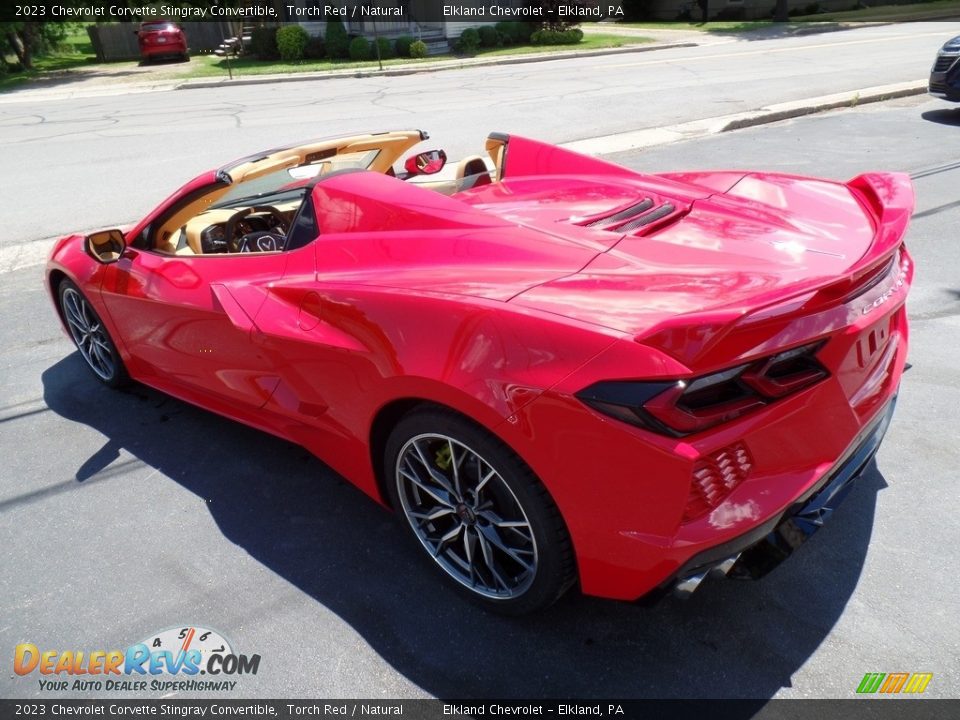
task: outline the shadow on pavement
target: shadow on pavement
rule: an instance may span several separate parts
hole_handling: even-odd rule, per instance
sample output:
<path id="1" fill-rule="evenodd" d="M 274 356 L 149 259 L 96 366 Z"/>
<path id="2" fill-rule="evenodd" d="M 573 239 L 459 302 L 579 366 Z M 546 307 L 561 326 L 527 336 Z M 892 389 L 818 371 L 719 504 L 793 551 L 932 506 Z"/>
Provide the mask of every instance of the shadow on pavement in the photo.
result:
<path id="1" fill-rule="evenodd" d="M 106 444 L 76 469 L 76 481 L 90 482 L 107 473 L 121 447 L 162 474 L 156 482 L 173 481 L 204 499 L 223 536 L 344 620 L 397 671 L 429 693 L 446 698 L 599 698 L 740 697 L 765 699 L 791 684 L 791 676 L 808 660 L 838 620 L 858 582 L 872 530 L 877 492 L 887 484 L 873 465 L 825 528 L 786 563 L 760 582 L 707 581 L 686 604 L 669 598 L 652 609 L 571 595 L 541 615 L 513 620 L 486 614 L 449 589 L 391 516 L 301 448 L 193 407 L 137 384 L 117 393 L 97 384 L 76 352 L 47 369 L 42 376 L 45 404 L 66 420 L 87 425 L 109 438 Z"/>
<path id="2" fill-rule="evenodd" d="M 707 30 L 710 36 L 723 37 L 731 37 L 738 40 L 749 41 L 768 40 L 799 37 L 841 31 L 851 29 L 848 25 L 831 22 L 801 22 L 773 23 L 769 25 L 757 26 L 754 21 L 745 21 L 740 25 L 726 28 L 714 27 Z"/>
<path id="3" fill-rule="evenodd" d="M 943 125 L 960 126 L 960 107 L 942 108 L 926 111 L 921 113 L 921 117 L 925 120 Z"/>
<path id="4" fill-rule="evenodd" d="M 112 68 L 110 63 L 86 67 L 47 71 L 42 74 L 23 79 L 21 83 L 5 90 L 4 94 L 40 89 L 46 89 L 90 82 L 98 83 L 127 78 L 149 82 L 154 80 L 173 79 L 168 76 L 156 77 L 152 71 L 168 70 L 170 66 L 188 66 L 186 61 L 176 58 L 170 61 L 157 60 L 148 64 L 140 63 L 127 69 Z M 123 86 L 118 81 L 117 86 Z"/>

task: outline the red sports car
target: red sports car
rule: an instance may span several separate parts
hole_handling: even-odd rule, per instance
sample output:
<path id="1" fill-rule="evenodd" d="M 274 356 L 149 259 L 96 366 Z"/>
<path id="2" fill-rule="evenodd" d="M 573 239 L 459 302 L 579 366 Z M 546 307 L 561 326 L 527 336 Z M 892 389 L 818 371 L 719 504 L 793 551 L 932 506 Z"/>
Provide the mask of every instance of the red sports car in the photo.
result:
<path id="1" fill-rule="evenodd" d="M 134 31 L 138 38 L 138 43 L 142 62 L 148 62 L 158 57 L 179 57 L 185 60 L 189 60 L 189 50 L 185 33 L 182 27 L 177 23 L 169 21 L 150 21 L 141 23 L 138 30 Z"/>
<path id="2" fill-rule="evenodd" d="M 574 584 L 587 594 L 630 600 L 665 592 L 690 593 L 708 573 L 758 578 L 787 556 L 828 517 L 875 453 L 890 420 L 907 352 L 906 296 L 914 270 L 903 240 L 913 206 L 912 184 L 904 174 L 865 174 L 846 183 L 755 172 L 645 174 L 522 137 L 491 134 L 484 153 L 446 167 L 442 150 L 400 158 L 428 136 L 414 131 L 340 137 L 262 152 L 196 177 L 132 228 L 62 238 L 50 257 L 46 276 L 57 313 L 95 376 L 110 386 L 131 379 L 305 446 L 376 500 L 397 510 L 427 558 L 467 594 L 501 612 L 518 613 L 544 607 Z"/>

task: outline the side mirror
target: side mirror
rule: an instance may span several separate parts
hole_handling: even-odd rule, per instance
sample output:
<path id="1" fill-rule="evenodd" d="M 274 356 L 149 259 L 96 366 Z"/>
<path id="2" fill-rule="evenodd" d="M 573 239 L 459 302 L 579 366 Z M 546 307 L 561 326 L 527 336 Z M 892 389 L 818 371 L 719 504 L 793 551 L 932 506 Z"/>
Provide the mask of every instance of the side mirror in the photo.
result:
<path id="1" fill-rule="evenodd" d="M 447 158 L 445 151 L 441 150 L 431 150 L 412 156 L 405 161 L 404 168 L 411 175 L 428 175 L 437 173 L 443 168 L 446 162 Z"/>
<path id="2" fill-rule="evenodd" d="M 118 262 L 126 248 L 126 242 L 123 233 L 117 229 L 111 229 L 90 234 L 85 239 L 85 250 L 93 259 L 102 264 L 108 264 Z"/>

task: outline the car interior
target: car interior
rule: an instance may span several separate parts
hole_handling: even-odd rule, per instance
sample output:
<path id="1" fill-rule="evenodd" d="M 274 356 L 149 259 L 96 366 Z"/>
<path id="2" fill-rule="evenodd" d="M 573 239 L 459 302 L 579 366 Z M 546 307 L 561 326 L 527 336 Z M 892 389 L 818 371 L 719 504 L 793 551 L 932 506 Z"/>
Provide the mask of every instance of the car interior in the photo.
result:
<path id="1" fill-rule="evenodd" d="M 447 165 L 444 150 L 432 150 L 410 156 L 401 164 L 400 159 L 407 151 L 429 137 L 419 130 L 332 138 L 274 150 L 242 159 L 217 171 L 218 182 L 186 197 L 152 222 L 137 241 L 141 247 L 166 254 L 184 256 L 280 252 L 302 246 L 316 237 L 316 226 L 304 200 L 316 182 L 335 173 L 363 170 L 383 173 L 448 195 L 498 181 L 500 173 L 498 163 L 503 153 L 489 140 L 486 146 L 492 160 L 473 154 L 451 166 Z"/>

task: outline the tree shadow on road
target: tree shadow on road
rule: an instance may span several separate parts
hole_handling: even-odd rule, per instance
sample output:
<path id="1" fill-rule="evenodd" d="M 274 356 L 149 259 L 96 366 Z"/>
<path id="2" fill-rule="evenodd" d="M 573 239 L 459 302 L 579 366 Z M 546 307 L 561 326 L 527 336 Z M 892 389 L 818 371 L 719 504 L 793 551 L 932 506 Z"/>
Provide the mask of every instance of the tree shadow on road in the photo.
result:
<path id="1" fill-rule="evenodd" d="M 796 22 L 764 24 L 759 25 L 754 21 L 745 21 L 741 24 L 728 27 L 711 27 L 707 26 L 707 31 L 711 36 L 726 37 L 731 37 L 738 40 L 749 41 L 769 40 L 798 37 L 843 31 L 850 28 L 838 23 L 828 22 Z"/>
<path id="2" fill-rule="evenodd" d="M 83 462 L 76 474 L 88 481 L 107 472 L 120 447 L 158 471 L 157 482 L 175 482 L 203 499 L 224 537 L 345 621 L 397 671 L 430 694 L 450 698 L 601 698 L 740 697 L 766 699 L 791 683 L 791 676 L 808 660 L 840 617 L 858 582 L 872 530 L 877 492 L 887 485 L 873 464 L 824 530 L 769 576 L 758 583 L 707 580 L 687 603 L 670 599 L 650 608 L 571 595 L 541 615 L 516 619 L 489 615 L 450 590 L 392 516 L 300 448 L 180 402 L 137 384 L 117 393 L 94 381 L 76 352 L 47 369 L 42 376 L 45 404 L 68 422 L 82 423 L 105 435 L 108 445 Z M 117 505 L 123 507 L 123 486 L 117 487 Z"/>

